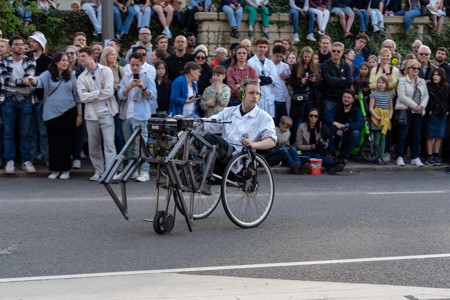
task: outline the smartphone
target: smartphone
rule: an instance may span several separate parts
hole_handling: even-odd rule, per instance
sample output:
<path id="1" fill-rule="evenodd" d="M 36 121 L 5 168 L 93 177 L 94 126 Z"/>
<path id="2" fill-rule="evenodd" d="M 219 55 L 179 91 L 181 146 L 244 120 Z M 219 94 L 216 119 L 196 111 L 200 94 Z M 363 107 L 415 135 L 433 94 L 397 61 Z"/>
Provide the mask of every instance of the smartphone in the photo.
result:
<path id="1" fill-rule="evenodd" d="M 134 73 L 136 74 L 133 74 L 133 80 L 138 79 L 140 79 L 140 77 L 138 73 Z"/>

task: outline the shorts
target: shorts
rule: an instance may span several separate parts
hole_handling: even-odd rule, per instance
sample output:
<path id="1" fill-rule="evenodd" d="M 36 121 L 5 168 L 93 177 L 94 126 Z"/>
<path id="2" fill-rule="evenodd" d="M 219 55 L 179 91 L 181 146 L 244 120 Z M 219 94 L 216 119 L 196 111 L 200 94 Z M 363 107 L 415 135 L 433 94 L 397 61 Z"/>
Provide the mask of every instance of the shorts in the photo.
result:
<path id="1" fill-rule="evenodd" d="M 331 14 L 337 15 L 341 12 L 345 12 L 343 13 L 348 16 L 350 13 L 354 13 L 353 12 L 352 8 L 348 7 L 332 7 L 331 12 Z"/>

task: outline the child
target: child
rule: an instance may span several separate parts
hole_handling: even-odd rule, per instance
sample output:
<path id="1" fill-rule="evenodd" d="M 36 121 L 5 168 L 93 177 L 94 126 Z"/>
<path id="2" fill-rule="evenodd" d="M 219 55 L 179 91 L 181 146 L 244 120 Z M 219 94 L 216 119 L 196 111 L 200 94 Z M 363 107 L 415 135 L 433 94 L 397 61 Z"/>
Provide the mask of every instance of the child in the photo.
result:
<path id="1" fill-rule="evenodd" d="M 264 155 L 265 158 L 270 165 L 278 165 L 286 162 L 289 166 L 292 174 L 305 174 L 309 168 L 309 164 L 301 164 L 299 156 L 295 147 L 290 146 L 289 142 L 291 133 L 290 129 L 294 121 L 288 116 L 282 116 L 279 123 L 279 127 L 276 127 L 277 141 L 277 145 L 273 151 Z"/>
<path id="2" fill-rule="evenodd" d="M 354 79 L 353 84 L 353 85 L 355 92 L 356 103 L 359 103 L 358 97 L 359 95 L 359 91 L 363 93 L 365 108 L 366 112 L 368 109 L 368 104 L 367 99 L 369 99 L 370 92 L 369 83 L 370 69 L 371 71 L 370 65 L 366 62 L 362 62 L 359 68 L 359 75 Z"/>
<path id="3" fill-rule="evenodd" d="M 382 156 L 385 153 L 386 137 L 387 130 L 389 130 L 391 126 L 391 120 L 393 113 L 393 102 L 392 95 L 387 90 L 389 82 L 387 78 L 383 75 L 378 78 L 376 86 L 376 90 L 370 94 L 369 109 L 372 117 L 371 128 L 374 132 L 374 141 L 378 144 L 380 149 L 379 156 L 377 160 L 377 164 L 382 165 L 387 165 L 387 163 L 383 160 Z"/>
<path id="4" fill-rule="evenodd" d="M 160 112 L 168 112 L 169 105 L 170 101 L 170 97 L 171 87 L 172 83 L 170 79 L 168 79 L 167 66 L 164 61 L 158 61 L 155 63 L 156 73 L 155 83 L 157 90 L 157 102 L 158 106 L 157 111 Z"/>
<path id="5" fill-rule="evenodd" d="M 209 117 L 218 113 L 223 110 L 227 106 L 230 99 L 231 94 L 231 90 L 227 85 L 223 84 L 223 81 L 226 77 L 226 69 L 223 65 L 219 65 L 214 67 L 212 76 L 211 80 L 212 84 L 206 88 L 202 96 L 200 104 L 201 108 L 204 112 L 204 117 Z"/>

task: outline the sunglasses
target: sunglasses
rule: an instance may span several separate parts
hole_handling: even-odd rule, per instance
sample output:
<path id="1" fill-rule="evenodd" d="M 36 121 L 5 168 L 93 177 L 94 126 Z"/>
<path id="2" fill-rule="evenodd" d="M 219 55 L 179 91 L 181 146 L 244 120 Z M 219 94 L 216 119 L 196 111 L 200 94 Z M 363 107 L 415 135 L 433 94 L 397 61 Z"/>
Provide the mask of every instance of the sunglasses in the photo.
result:
<path id="1" fill-rule="evenodd" d="M 428 56 L 431 54 L 427 53 L 419 53 L 419 55 L 424 56 Z"/>
<path id="2" fill-rule="evenodd" d="M 341 53 L 341 50 L 332 50 L 333 53 Z"/>
<path id="3" fill-rule="evenodd" d="M 421 69 L 418 67 L 412 67 L 410 68 L 416 71 L 419 71 Z"/>
<path id="4" fill-rule="evenodd" d="M 201 57 L 197 57 L 196 55 L 195 59 L 201 60 L 205 60 L 207 58 L 202 56 Z"/>
<path id="5" fill-rule="evenodd" d="M 314 114 L 309 114 L 309 117 L 312 118 L 318 118 L 318 115 Z"/>

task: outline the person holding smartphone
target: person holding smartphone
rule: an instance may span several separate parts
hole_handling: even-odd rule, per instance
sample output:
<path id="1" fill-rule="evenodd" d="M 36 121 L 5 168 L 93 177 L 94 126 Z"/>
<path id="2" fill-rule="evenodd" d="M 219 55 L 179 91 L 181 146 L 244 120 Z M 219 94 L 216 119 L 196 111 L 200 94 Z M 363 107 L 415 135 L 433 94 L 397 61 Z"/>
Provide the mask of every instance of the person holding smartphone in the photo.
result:
<path id="1" fill-rule="evenodd" d="M 178 115 L 183 115 L 184 117 L 197 118 L 199 117 L 198 108 L 199 110 L 199 101 L 202 97 L 196 93 L 198 93 L 197 81 L 199 80 L 202 69 L 196 62 L 188 62 L 184 67 L 182 75 L 175 79 L 172 85 L 172 89 L 170 98 L 169 115 L 173 116 Z"/>
<path id="2" fill-rule="evenodd" d="M 137 53 L 133 53 L 130 57 L 130 64 L 131 74 L 127 74 L 121 81 L 119 86 L 118 95 L 120 102 L 120 117 L 122 120 L 122 129 L 125 140 L 129 139 L 136 128 L 142 129 L 142 136 L 146 144 L 148 136 L 147 121 L 152 114 L 156 112 L 157 104 L 157 92 L 154 80 L 142 69 L 142 56 Z M 133 174 L 131 178 L 139 182 L 145 182 L 149 180 L 149 163 L 143 163 L 138 173 Z M 132 156 L 136 155 L 136 139 L 129 151 L 128 155 Z"/>

